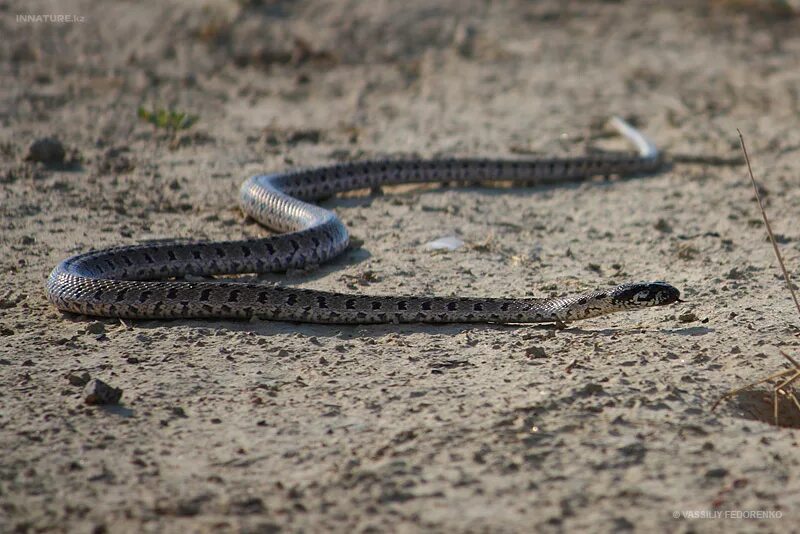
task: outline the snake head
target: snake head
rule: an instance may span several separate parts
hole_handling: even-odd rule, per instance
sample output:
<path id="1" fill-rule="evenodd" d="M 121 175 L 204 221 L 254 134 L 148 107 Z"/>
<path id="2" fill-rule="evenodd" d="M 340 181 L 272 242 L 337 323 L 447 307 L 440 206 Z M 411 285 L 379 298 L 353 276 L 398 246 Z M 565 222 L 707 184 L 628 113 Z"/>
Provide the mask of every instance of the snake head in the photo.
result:
<path id="1" fill-rule="evenodd" d="M 623 284 L 616 287 L 608 293 L 614 303 L 627 308 L 631 308 L 648 307 L 666 305 L 678 302 L 682 302 L 680 298 L 680 291 L 673 286 L 664 282 L 657 281 L 655 282 L 646 282 Z"/>

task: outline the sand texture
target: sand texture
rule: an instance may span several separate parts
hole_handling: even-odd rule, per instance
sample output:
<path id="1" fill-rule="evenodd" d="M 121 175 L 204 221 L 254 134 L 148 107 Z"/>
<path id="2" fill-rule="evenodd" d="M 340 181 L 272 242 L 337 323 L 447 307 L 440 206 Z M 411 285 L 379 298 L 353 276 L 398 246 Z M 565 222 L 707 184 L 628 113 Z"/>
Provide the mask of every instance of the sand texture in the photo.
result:
<path id="1" fill-rule="evenodd" d="M 736 128 L 743 130 L 789 272 L 800 280 L 800 21 L 789 3 L 745 1 L 278 1 L 0 2 L 0 532 L 272 532 L 791 531 L 800 525 L 800 430 L 770 426 L 764 389 L 738 396 L 711 412 L 708 407 L 725 391 L 786 367 L 778 349 L 800 356 L 797 313 L 784 286 L 741 159 Z M 44 281 L 58 260 L 85 250 L 162 239 L 228 239 L 269 234 L 238 211 L 239 183 L 258 172 L 377 157 L 523 157 L 625 147 L 601 126 L 614 113 L 632 120 L 676 161 L 655 176 L 548 187 L 414 185 L 324 200 L 347 224 L 357 243 L 340 258 L 313 271 L 258 276 L 266 283 L 374 294 L 551 296 L 640 280 L 665 280 L 681 288 L 686 304 L 575 323 L 562 330 L 542 326 L 454 325 L 327 326 L 261 321 L 117 321 L 60 314 L 45 298 Z M 173 133 L 137 118 L 138 107 L 175 109 L 198 117 L 194 126 Z M 674 511 L 780 511 L 781 519 L 675 519 Z M 85 404 L 83 387 L 91 378 L 123 391 L 118 405 Z M 73 22 L 16 21 L 17 13 L 82 16 Z M 454 234 L 465 242 L 455 251 L 430 251 L 424 244 Z"/>

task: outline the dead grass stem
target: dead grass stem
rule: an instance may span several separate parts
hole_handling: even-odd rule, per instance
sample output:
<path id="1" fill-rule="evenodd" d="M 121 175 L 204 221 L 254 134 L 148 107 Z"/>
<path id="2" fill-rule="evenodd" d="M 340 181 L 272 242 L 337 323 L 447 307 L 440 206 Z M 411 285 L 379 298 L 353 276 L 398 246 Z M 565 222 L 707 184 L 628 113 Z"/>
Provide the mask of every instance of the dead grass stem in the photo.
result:
<path id="1" fill-rule="evenodd" d="M 800 377 L 800 363 L 783 351 L 779 351 L 781 355 L 788 360 L 792 367 L 750 383 L 742 387 L 730 391 L 725 394 L 711 406 L 712 411 L 719 405 L 721 401 L 762 383 L 770 382 L 780 379 L 784 379 L 775 385 L 772 390 L 773 396 L 773 409 L 774 425 L 779 426 L 779 394 L 789 398 L 800 412 L 800 402 L 794 392 L 793 385 Z M 768 235 L 782 272 L 786 284 L 800 316 L 800 303 L 798 299 L 778 246 L 762 201 L 742 133 L 737 128 L 744 157 L 755 195 Z"/>

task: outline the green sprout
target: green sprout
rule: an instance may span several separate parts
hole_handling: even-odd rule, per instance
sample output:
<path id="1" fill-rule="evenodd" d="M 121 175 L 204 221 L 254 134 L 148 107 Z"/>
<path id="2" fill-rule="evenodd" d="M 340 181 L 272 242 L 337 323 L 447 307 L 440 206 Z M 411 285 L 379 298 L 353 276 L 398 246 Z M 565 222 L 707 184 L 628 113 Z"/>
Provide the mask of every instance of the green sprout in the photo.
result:
<path id="1" fill-rule="evenodd" d="M 172 110 L 162 109 L 158 109 L 148 110 L 143 107 L 138 107 L 137 114 L 140 119 L 151 124 L 157 128 L 165 129 L 173 135 L 178 131 L 187 129 L 197 122 L 198 116 Z"/>

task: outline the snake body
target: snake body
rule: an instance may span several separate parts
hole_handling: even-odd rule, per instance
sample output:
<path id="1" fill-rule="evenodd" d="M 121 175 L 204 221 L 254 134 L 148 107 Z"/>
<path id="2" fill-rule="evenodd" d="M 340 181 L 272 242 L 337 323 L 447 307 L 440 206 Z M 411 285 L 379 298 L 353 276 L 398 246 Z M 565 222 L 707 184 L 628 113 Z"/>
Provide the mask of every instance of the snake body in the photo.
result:
<path id="1" fill-rule="evenodd" d="M 655 171 L 661 163 L 657 149 L 642 134 L 620 119 L 613 117 L 611 124 L 637 147 L 638 154 L 600 154 L 581 157 L 526 160 L 488 160 L 468 159 L 353 162 L 311 169 L 250 177 L 241 187 L 240 204 L 245 213 L 267 227 L 284 233 L 265 238 L 218 242 L 167 243 L 135 245 L 88 252 L 64 260 L 50 273 L 46 288 L 49 300 L 62 311 L 98 316 L 129 318 L 245 318 L 255 316 L 266 319 L 321 323 L 474 322 L 516 323 L 529 322 L 567 322 L 624 310 L 679 302 L 679 290 L 663 282 L 636 283 L 569 297 L 553 298 L 484 298 L 356 295 L 251 283 L 219 281 L 176 281 L 167 279 L 189 275 L 210 275 L 282 271 L 325 262 L 348 248 L 349 232 L 333 212 L 307 202 L 348 190 L 414 182 L 458 181 L 468 183 L 500 179 L 536 184 L 577 180 L 598 175 L 629 175 Z"/>

